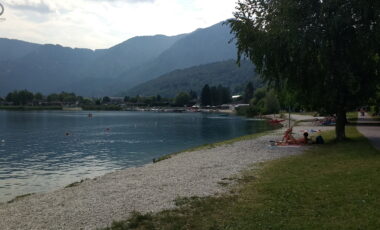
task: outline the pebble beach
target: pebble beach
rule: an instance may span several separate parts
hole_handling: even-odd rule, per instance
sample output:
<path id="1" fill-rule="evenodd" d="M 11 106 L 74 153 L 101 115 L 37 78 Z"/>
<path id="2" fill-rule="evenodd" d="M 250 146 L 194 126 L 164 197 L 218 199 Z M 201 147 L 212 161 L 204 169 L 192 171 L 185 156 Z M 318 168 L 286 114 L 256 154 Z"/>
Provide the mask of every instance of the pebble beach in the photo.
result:
<path id="1" fill-rule="evenodd" d="M 212 148 L 207 148 L 191 152 L 184 152 L 165 160 L 135 168 L 130 168 L 118 171 L 93 179 L 86 180 L 75 186 L 60 189 L 51 192 L 35 194 L 18 199 L 13 202 L 0 205 L 0 225 L 2 229 L 97 229 L 109 226 L 115 221 L 127 219 L 132 212 L 136 211 L 144 213 L 149 212 L 155 212 L 175 207 L 175 199 L 182 197 L 189 197 L 196 196 L 200 197 L 216 195 L 226 192 L 227 188 L 219 183 L 229 178 L 236 177 L 241 172 L 251 167 L 256 163 L 262 162 L 302 153 L 306 147 L 275 147 L 270 145 L 270 141 L 281 139 L 284 129 L 274 131 L 269 134 L 253 139 L 240 141 Z M 301 130 L 314 128 L 321 129 L 321 127 L 300 126 L 294 129 L 295 134 Z M 323 129 L 330 129 L 334 127 L 323 127 Z"/>

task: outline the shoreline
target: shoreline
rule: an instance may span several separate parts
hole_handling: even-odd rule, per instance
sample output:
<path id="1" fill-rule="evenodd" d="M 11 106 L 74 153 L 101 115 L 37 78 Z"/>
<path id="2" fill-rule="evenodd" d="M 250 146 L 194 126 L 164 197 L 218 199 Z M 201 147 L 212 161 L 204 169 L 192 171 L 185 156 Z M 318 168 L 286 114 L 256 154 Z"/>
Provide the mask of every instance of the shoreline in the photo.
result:
<path id="1" fill-rule="evenodd" d="M 71 122 L 60 130 L 54 130 L 50 132 L 57 137 L 53 140 L 64 143 L 60 149 L 55 148 L 57 142 L 51 142 L 51 146 L 43 142 L 37 142 L 43 150 L 32 148 L 23 156 L 22 152 L 26 143 L 36 143 L 33 139 L 29 139 L 30 135 L 12 136 L 13 130 L 6 131 L 0 140 L 1 149 L 5 157 L 11 153 L 21 158 L 16 163 L 14 169 L 18 169 L 17 174 L 13 174 L 13 169 L 8 165 L 13 164 L 12 158 L 9 164 L 4 161 L 3 179 L 0 185 L 0 203 L 5 203 L 26 194 L 53 191 L 86 178 L 93 178 L 121 169 L 143 165 L 152 162 L 153 158 L 158 158 L 169 153 L 188 151 L 206 143 L 213 145 L 217 142 L 226 140 L 230 138 L 270 129 L 264 123 L 248 122 L 244 117 L 231 116 L 227 117 L 210 114 L 191 113 L 183 114 L 148 113 L 142 112 L 133 113 L 127 112 L 105 112 L 93 113 L 96 119 L 88 119 L 87 112 L 53 112 L 53 116 L 60 115 L 58 122 L 67 118 L 82 120 L 87 123 L 90 131 L 86 128 L 76 129 Z M 134 123 L 134 117 L 147 116 L 146 121 L 154 120 L 143 132 L 148 134 L 153 130 L 158 130 L 157 135 L 150 135 L 151 140 L 139 134 L 136 137 L 127 133 L 141 132 L 139 123 Z M 50 117 L 50 112 L 26 112 L 15 112 L 15 116 L 25 117 L 29 123 L 29 113 L 38 118 L 30 120 L 43 121 L 46 113 Z M 114 124 L 128 127 L 128 129 L 115 128 L 109 125 L 109 115 L 116 116 L 122 120 L 126 120 L 125 124 Z M 172 119 L 178 119 L 186 129 L 177 134 L 177 128 L 171 124 Z M 50 140 L 48 136 L 43 135 L 47 128 L 42 130 L 42 135 L 39 129 L 35 129 L 35 137 L 44 140 Z M 39 151 L 43 152 L 42 157 L 49 157 L 48 163 L 35 157 L 35 162 L 30 163 L 24 159 L 34 159 L 34 155 L 39 156 Z M 188 131 L 193 129 L 193 119 L 201 126 L 195 128 L 197 132 L 193 134 Z M 220 126 L 220 134 L 210 129 L 214 123 Z M 78 153 L 71 154 L 71 146 L 76 146 Z M 161 136 L 159 132 L 168 130 L 168 134 Z M 237 129 L 233 120 L 236 120 L 241 128 Z M 202 129 L 206 131 L 205 135 L 198 131 Z M 49 152 L 57 152 L 51 158 Z M 112 158 L 108 158 L 108 152 L 112 152 Z M 101 146 L 104 150 L 92 146 Z M 100 124 L 94 128 L 92 124 Z M 17 145 L 13 142 L 20 140 Z M 132 120 L 126 116 L 133 116 Z M 112 127 L 112 131 L 105 128 Z M 15 150 L 11 150 L 12 146 L 15 146 Z M 140 123 L 143 128 L 146 124 Z M 188 137 L 182 140 L 181 136 Z M 69 131 L 69 137 L 65 133 Z M 172 126 L 174 131 L 169 130 Z M 3 118 L 7 115 L 5 111 Z M 62 160 L 65 156 L 69 157 Z M 76 162 L 71 163 L 72 159 Z M 20 175 L 24 177 L 16 177 Z"/>
<path id="2" fill-rule="evenodd" d="M 88 112 L 103 112 L 101 111 L 108 112 L 149 112 L 172 113 L 190 113 L 188 112 L 209 113 L 223 114 L 232 115 L 236 115 L 236 111 L 229 109 L 209 108 L 205 108 L 195 109 L 191 107 L 124 107 L 116 105 L 91 106 L 74 107 L 54 106 L 0 106 L 0 110 L 7 111 L 66 111 L 79 112 L 77 111 Z"/>
<path id="3" fill-rule="evenodd" d="M 39 194 L 53 192 L 57 190 L 73 187 L 77 186 L 84 182 L 88 180 L 93 180 L 99 177 L 104 176 L 108 174 L 133 168 L 139 168 L 149 164 L 153 164 L 157 163 L 161 161 L 167 160 L 179 154 L 192 153 L 190 152 L 205 150 L 215 148 L 219 146 L 227 145 L 235 143 L 240 141 L 254 139 L 262 136 L 267 135 L 281 128 L 273 128 L 275 129 L 259 132 L 260 133 L 249 134 L 234 138 L 216 142 L 201 145 L 185 149 L 180 151 L 167 154 L 161 156 L 157 158 L 152 158 L 152 162 L 148 162 L 141 165 L 133 166 L 127 168 L 115 170 L 116 171 L 106 173 L 106 174 L 100 176 L 96 176 L 95 178 L 83 178 L 79 181 L 75 181 L 66 185 L 62 187 L 58 187 L 52 190 L 43 192 L 34 192 L 22 194 L 18 195 L 7 201 L 0 201 L 0 206 L 5 204 L 12 203 L 29 196 Z"/>
<path id="4" fill-rule="evenodd" d="M 282 134 L 283 128 L 253 139 L 241 140 L 231 143 L 222 144 L 213 148 L 200 149 L 190 152 L 183 152 L 173 156 L 169 159 L 155 163 L 150 163 L 143 166 L 116 171 L 94 179 L 86 180 L 75 186 L 56 190 L 51 192 L 35 194 L 16 200 L 12 203 L 0 205 L 0 224 L 8 229 L 49 229 L 53 228 L 70 229 L 95 229 L 109 226 L 115 220 L 127 219 L 131 212 L 138 211 L 144 213 L 174 208 L 176 198 L 197 196 L 201 197 L 216 195 L 227 191 L 225 184 L 227 178 L 233 178 L 239 175 L 242 171 L 256 163 L 302 153 L 304 148 L 274 148 L 269 146 L 269 141 L 279 139 Z"/>

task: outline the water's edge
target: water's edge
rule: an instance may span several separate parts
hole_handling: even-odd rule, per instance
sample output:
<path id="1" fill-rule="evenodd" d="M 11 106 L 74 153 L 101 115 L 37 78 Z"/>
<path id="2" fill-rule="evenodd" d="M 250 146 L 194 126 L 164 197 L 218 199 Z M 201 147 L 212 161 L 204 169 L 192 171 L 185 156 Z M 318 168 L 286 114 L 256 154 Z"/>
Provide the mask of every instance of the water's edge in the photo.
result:
<path id="1" fill-rule="evenodd" d="M 67 185 L 63 187 L 59 187 L 55 189 L 49 191 L 34 193 L 30 193 L 19 195 L 6 202 L 0 202 L 0 205 L 4 205 L 8 203 L 12 203 L 17 201 L 17 200 L 25 198 L 32 195 L 48 193 L 62 189 L 78 186 L 85 181 L 90 180 L 97 180 L 97 178 L 103 177 L 109 174 L 126 170 L 135 169 L 143 167 L 147 165 L 152 164 L 169 159 L 176 155 L 182 154 L 189 153 L 206 149 L 210 149 L 218 147 L 224 147 L 222 146 L 233 144 L 237 142 L 251 140 L 274 133 L 279 127 L 275 129 L 246 135 L 212 143 L 206 144 L 201 145 L 183 150 L 178 152 L 166 154 L 161 157 L 155 161 L 155 159 L 152 159 L 152 162 L 136 166 L 133 166 L 122 169 L 115 170 L 93 178 L 84 178 L 79 181 L 74 182 Z"/>

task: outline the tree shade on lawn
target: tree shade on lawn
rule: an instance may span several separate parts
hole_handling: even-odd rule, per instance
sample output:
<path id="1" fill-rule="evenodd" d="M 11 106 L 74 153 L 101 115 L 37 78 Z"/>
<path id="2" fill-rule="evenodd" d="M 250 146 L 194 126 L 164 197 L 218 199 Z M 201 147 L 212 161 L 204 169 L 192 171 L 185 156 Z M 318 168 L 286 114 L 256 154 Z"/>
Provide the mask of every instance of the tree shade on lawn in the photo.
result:
<path id="1" fill-rule="evenodd" d="M 331 1 L 309 0 L 300 1 L 286 0 L 238 0 L 234 19 L 228 21 L 236 38 L 239 59 L 246 54 L 256 66 L 256 70 L 267 80 L 277 87 L 293 92 L 300 103 L 309 107 L 337 115 L 336 130 L 336 139 L 341 140 L 345 139 L 346 110 L 347 111 L 368 102 L 369 97 L 373 96 L 380 79 L 379 75 L 380 65 L 380 1 L 360 0 L 341 0 Z"/>

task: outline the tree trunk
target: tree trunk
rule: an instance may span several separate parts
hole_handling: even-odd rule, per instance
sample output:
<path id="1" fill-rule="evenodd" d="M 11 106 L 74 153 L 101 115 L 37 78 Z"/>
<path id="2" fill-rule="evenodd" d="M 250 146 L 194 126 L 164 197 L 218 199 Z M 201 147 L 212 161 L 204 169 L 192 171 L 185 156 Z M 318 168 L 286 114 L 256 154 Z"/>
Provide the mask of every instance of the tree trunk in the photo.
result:
<path id="1" fill-rule="evenodd" d="M 335 130 L 336 132 L 336 137 L 337 141 L 342 141 L 346 139 L 345 129 L 346 121 L 347 121 L 346 117 L 346 113 L 345 109 L 341 108 L 337 110 L 337 113 Z"/>

